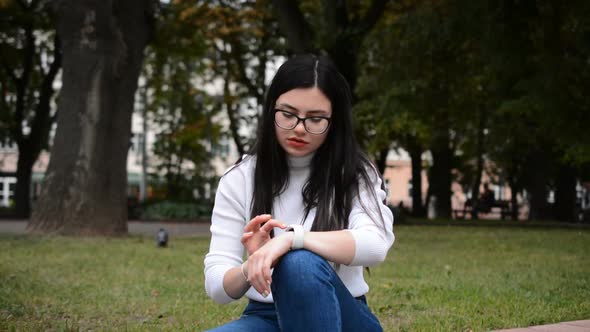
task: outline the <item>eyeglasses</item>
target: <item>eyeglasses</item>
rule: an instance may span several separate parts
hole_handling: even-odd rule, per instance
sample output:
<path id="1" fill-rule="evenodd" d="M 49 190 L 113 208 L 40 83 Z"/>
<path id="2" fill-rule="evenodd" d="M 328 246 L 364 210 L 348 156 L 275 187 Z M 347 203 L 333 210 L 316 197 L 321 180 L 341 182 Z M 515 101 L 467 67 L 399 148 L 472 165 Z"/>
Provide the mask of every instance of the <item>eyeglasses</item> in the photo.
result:
<path id="1" fill-rule="evenodd" d="M 295 114 L 285 110 L 275 109 L 275 124 L 279 127 L 283 129 L 289 130 L 293 129 L 302 121 L 305 129 L 308 133 L 317 135 L 325 132 L 329 128 L 331 118 L 322 116 L 313 116 L 309 117 L 301 118 Z"/>

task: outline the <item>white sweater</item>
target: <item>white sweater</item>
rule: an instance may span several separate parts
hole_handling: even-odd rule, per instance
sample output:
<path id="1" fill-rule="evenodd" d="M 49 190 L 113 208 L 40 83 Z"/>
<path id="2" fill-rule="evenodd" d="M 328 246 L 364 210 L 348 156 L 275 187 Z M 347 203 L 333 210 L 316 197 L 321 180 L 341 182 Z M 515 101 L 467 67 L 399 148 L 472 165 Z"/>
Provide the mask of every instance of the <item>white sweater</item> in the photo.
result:
<path id="1" fill-rule="evenodd" d="M 248 156 L 239 164 L 230 168 L 221 179 L 217 190 L 210 228 L 212 235 L 209 252 L 205 258 L 205 286 L 208 296 L 218 303 L 228 303 L 234 300 L 225 291 L 223 284 L 224 274 L 233 267 L 240 266 L 243 262 L 244 248 L 240 241 L 246 224 L 250 219 L 255 163 L 255 157 Z M 363 277 L 363 266 L 373 266 L 383 261 L 394 241 L 393 226 L 393 216 L 390 209 L 382 203 L 387 194 L 381 189 L 381 179 L 373 172 L 369 175 L 373 180 L 372 184 L 379 202 L 375 202 L 372 196 L 361 186 L 359 198 L 353 200 L 353 205 L 349 218 L 349 230 L 355 239 L 356 247 L 355 257 L 349 266 L 341 265 L 337 270 L 338 275 L 353 296 L 357 297 L 366 293 L 369 288 Z M 302 198 L 302 189 L 309 176 L 312 155 L 298 158 L 289 157 L 290 177 L 288 187 L 274 202 L 272 218 L 287 224 L 301 224 L 304 216 L 304 206 Z M 251 299 L 262 302 L 273 302 L 272 294 L 265 298 L 251 287 L 245 295 Z M 305 230 L 310 230 L 315 216 L 315 209 L 312 209 L 303 224 Z M 362 207 L 360 201 L 374 215 L 371 219 Z M 274 228 L 275 235 L 283 234 L 283 230 Z M 380 213 L 385 224 L 381 226 Z"/>

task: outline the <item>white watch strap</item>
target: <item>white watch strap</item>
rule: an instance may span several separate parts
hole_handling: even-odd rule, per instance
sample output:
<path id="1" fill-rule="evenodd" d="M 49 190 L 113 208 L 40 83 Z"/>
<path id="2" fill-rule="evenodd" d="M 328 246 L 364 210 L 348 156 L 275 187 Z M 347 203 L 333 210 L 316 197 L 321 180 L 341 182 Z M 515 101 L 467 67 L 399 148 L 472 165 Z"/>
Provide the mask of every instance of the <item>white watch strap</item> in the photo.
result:
<path id="1" fill-rule="evenodd" d="M 291 229 L 294 233 L 293 242 L 292 240 L 291 249 L 293 250 L 302 249 L 304 246 L 304 229 L 302 225 L 294 224 L 293 225 L 289 225 L 286 231 L 291 231 Z"/>

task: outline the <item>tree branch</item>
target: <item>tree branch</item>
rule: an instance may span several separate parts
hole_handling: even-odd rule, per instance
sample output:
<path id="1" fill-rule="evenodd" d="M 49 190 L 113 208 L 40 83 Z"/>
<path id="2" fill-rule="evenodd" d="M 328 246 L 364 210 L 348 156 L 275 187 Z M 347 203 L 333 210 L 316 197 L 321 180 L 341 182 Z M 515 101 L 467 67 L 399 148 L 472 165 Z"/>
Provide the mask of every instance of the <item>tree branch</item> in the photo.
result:
<path id="1" fill-rule="evenodd" d="M 32 29 L 29 23 L 24 27 L 25 31 L 25 40 L 24 55 L 22 76 L 15 81 L 16 85 L 16 101 L 14 117 L 14 121 L 11 126 L 10 130 L 13 137 L 17 144 L 19 144 L 23 138 L 22 131 L 22 122 L 24 118 L 24 114 L 26 94 L 26 89 L 29 82 L 35 54 L 35 42 Z"/>
<path id="2" fill-rule="evenodd" d="M 229 125 L 231 134 L 239 154 L 241 157 L 245 152 L 245 148 L 241 138 L 238 132 L 239 130 L 239 126 L 238 121 L 235 114 L 237 110 L 233 108 L 233 104 L 230 97 L 229 85 L 229 81 L 227 78 L 224 82 L 224 94 L 223 99 L 226 106 L 227 115 L 230 122 Z"/>
<path id="3" fill-rule="evenodd" d="M 15 84 L 16 85 L 18 85 L 19 79 L 14 72 L 6 62 L 7 61 L 3 60 L 7 58 L 1 54 L 0 55 L 0 62 L 4 70 Z"/>
<path id="4" fill-rule="evenodd" d="M 40 95 L 35 114 L 31 126 L 31 131 L 29 138 L 32 148 L 35 154 L 39 153 L 43 145 L 47 140 L 50 128 L 53 121 L 50 115 L 51 105 L 51 98 L 54 94 L 53 83 L 61 67 L 61 45 L 59 37 L 56 35 L 54 40 L 53 61 L 50 65 L 47 73 L 43 78 L 40 90 Z"/>
<path id="5" fill-rule="evenodd" d="M 323 0 L 321 4 L 322 4 L 323 17 L 325 18 L 326 24 L 326 31 L 330 34 L 337 34 L 348 26 L 349 21 L 348 18 L 348 13 L 345 1 L 341 0 Z"/>
<path id="6" fill-rule="evenodd" d="M 281 30 L 285 36 L 291 49 L 295 53 L 305 53 L 311 51 L 313 48 L 313 33 L 308 22 L 305 19 L 298 5 L 297 1 L 293 0 L 272 0 L 273 12 L 274 12 Z"/>
<path id="7" fill-rule="evenodd" d="M 246 73 L 246 68 L 244 64 L 243 60 L 240 55 L 243 54 L 241 45 L 237 42 L 233 41 L 235 42 L 230 42 L 231 47 L 230 56 L 234 61 L 236 63 L 238 75 L 240 79 L 241 83 L 245 85 L 251 94 L 255 96 L 257 100 L 262 99 L 255 83 L 252 82 L 248 77 Z"/>

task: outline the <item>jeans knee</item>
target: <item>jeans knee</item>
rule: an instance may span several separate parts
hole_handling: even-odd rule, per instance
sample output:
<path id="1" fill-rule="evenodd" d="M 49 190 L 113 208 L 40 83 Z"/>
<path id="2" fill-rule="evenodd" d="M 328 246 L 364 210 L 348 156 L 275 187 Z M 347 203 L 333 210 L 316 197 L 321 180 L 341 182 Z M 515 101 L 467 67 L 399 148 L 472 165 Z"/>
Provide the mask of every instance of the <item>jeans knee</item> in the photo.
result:
<path id="1" fill-rule="evenodd" d="M 322 283 L 322 279 L 329 279 L 332 269 L 328 262 L 320 256 L 307 250 L 295 250 L 284 255 L 274 269 L 272 286 L 279 288 L 282 284 L 287 284 L 290 289 L 296 288 L 299 290 L 309 290 L 313 289 L 313 284 Z"/>
<path id="2" fill-rule="evenodd" d="M 320 256 L 310 251 L 304 249 L 291 251 L 281 257 L 281 258 L 275 269 L 284 270 L 288 271 L 291 270 L 297 271 L 313 269 L 316 267 L 326 264 L 328 264 L 326 260 Z"/>

